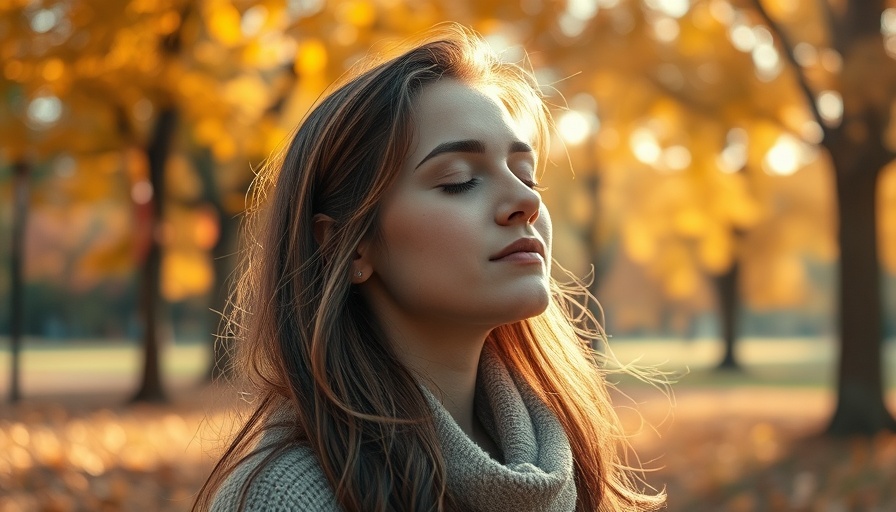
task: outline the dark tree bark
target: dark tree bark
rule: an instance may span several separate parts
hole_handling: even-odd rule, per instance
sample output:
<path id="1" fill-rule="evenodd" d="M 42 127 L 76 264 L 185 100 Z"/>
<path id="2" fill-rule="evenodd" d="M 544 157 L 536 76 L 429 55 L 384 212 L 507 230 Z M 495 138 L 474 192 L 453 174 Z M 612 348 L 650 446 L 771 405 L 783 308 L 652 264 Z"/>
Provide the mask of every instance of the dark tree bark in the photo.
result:
<path id="1" fill-rule="evenodd" d="M 159 327 L 163 317 L 161 310 L 165 306 L 160 293 L 162 250 L 160 235 L 165 203 L 165 171 L 167 159 L 170 153 L 178 120 L 177 107 L 169 103 L 161 106 L 146 148 L 152 196 L 149 215 L 150 233 L 140 275 L 140 316 L 143 326 L 143 363 L 142 374 L 138 390 L 132 398 L 132 402 L 167 402 L 161 376 L 160 345 Z M 163 54 L 173 59 L 178 56 L 182 46 L 183 21 L 177 30 L 161 38 L 159 43 Z M 186 20 L 193 11 L 193 6 L 188 4 L 181 10 L 181 20 Z"/>
<path id="2" fill-rule="evenodd" d="M 736 342 L 738 331 L 739 307 L 739 288 L 738 284 L 739 274 L 739 264 L 735 261 L 725 273 L 714 277 L 714 282 L 717 292 L 721 333 L 724 345 L 724 355 L 716 369 L 721 370 L 742 370 L 741 366 L 736 356 Z"/>
<path id="3" fill-rule="evenodd" d="M 160 294 L 160 275 L 162 255 L 162 248 L 159 238 L 159 233 L 164 212 L 165 163 L 169 154 L 177 119 L 177 112 L 171 107 L 162 110 L 155 124 L 151 138 L 146 150 L 149 164 L 150 183 L 153 191 L 151 202 L 151 226 L 146 255 L 142 264 L 140 276 L 140 316 L 143 327 L 143 367 L 139 388 L 131 401 L 162 402 L 167 400 L 161 377 L 160 350 L 160 336 L 159 329 L 162 316 L 160 312 L 163 306 Z"/>
<path id="4" fill-rule="evenodd" d="M 24 237 L 27 225 L 29 198 L 28 176 L 29 172 L 29 164 L 22 159 L 13 164 L 14 199 L 13 224 L 11 246 L 11 261 L 10 270 L 11 274 L 10 349 L 10 390 L 9 401 L 13 403 L 20 401 L 22 397 L 20 385 L 20 363 L 24 321 L 24 283 L 23 274 L 24 252 Z"/>
<path id="5" fill-rule="evenodd" d="M 836 188 L 839 218 L 838 239 L 840 250 L 839 270 L 840 282 L 838 298 L 840 352 L 837 374 L 837 406 L 827 430 L 833 435 L 872 434 L 884 429 L 896 430 L 896 422 L 885 406 L 882 355 L 883 327 L 881 277 L 877 243 L 877 187 L 881 169 L 893 158 L 881 142 L 882 127 L 878 130 L 870 130 L 874 135 L 861 140 L 848 136 L 845 128 L 834 132 L 826 144 L 836 169 Z M 870 128 L 879 124 L 878 115 L 867 111 L 860 122 Z"/>

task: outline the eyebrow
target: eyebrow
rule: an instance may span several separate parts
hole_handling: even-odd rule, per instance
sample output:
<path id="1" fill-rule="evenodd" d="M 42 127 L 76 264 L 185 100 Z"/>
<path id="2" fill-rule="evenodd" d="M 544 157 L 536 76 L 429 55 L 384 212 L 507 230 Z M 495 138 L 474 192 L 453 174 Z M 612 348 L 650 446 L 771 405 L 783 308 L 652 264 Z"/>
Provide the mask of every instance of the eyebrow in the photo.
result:
<path id="1" fill-rule="evenodd" d="M 462 140 L 447 142 L 440 144 L 435 148 L 420 161 L 414 169 L 418 168 L 429 159 L 444 153 L 485 153 L 486 150 L 484 142 L 477 140 Z M 510 143 L 509 153 L 532 153 L 534 150 L 529 144 L 519 141 L 514 141 Z"/>

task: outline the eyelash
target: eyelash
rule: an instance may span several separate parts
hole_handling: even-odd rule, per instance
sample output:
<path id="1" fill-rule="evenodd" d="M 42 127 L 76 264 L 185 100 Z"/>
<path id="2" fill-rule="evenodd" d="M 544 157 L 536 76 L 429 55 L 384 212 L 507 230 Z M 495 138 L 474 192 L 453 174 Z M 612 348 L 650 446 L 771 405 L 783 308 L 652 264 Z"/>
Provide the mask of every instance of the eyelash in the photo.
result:
<path id="1" fill-rule="evenodd" d="M 457 194 L 471 190 L 479 184 L 480 180 L 479 178 L 473 178 L 465 182 L 441 185 L 442 190 L 449 194 Z"/>
<path id="2" fill-rule="evenodd" d="M 547 190 L 547 187 L 543 187 L 539 185 L 539 183 L 532 181 L 523 181 L 523 183 L 533 190 L 537 192 L 543 192 Z"/>
<path id="3" fill-rule="evenodd" d="M 452 184 L 446 184 L 441 186 L 444 192 L 451 194 L 457 194 L 471 190 L 479 184 L 480 180 L 479 178 L 473 178 L 465 182 Z M 523 181 L 523 183 L 533 190 L 540 192 L 547 190 L 547 188 L 539 186 L 538 182 L 530 181 Z"/>

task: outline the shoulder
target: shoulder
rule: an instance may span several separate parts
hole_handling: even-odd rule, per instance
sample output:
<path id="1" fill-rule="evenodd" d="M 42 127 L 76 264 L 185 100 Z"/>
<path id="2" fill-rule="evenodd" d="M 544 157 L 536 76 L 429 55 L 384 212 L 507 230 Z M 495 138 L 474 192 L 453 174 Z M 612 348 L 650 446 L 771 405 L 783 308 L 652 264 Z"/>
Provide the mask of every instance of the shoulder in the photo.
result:
<path id="1" fill-rule="evenodd" d="M 249 482 L 244 511 L 268 511 L 272 512 L 302 510 L 327 512 L 340 510 L 329 484 L 310 448 L 302 446 L 290 448 L 267 463 L 253 479 Z M 248 480 L 265 458 L 266 452 L 251 457 L 240 464 L 219 489 L 214 499 L 211 510 L 215 512 L 228 512 L 240 510 L 239 506 L 243 488 Z"/>

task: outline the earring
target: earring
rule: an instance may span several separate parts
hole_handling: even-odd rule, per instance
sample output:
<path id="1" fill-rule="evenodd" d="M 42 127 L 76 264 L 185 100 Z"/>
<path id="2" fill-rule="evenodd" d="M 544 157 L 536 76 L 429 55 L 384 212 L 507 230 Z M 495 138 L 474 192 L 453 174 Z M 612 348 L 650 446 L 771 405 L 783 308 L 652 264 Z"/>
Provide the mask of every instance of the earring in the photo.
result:
<path id="1" fill-rule="evenodd" d="M 356 275 L 358 278 L 362 277 L 363 273 L 362 271 L 357 271 Z"/>

